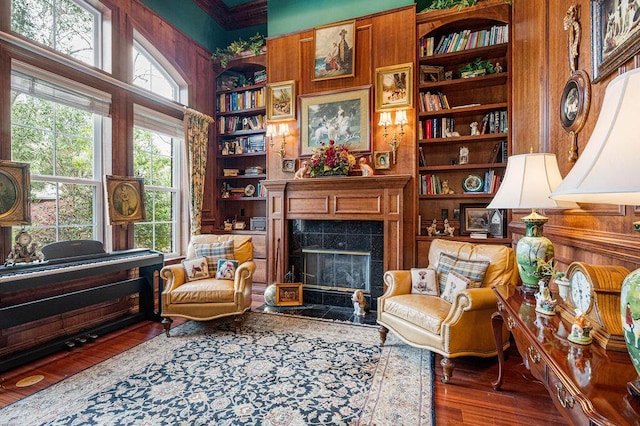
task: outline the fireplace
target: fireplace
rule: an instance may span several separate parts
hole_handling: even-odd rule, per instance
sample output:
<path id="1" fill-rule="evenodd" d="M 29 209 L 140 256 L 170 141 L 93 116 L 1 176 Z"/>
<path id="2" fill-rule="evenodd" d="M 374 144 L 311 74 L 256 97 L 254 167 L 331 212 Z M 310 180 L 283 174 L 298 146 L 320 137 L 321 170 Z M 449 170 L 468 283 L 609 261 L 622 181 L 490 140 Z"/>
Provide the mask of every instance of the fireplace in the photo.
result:
<path id="1" fill-rule="evenodd" d="M 305 283 L 303 296 L 305 303 L 317 303 L 341 306 L 351 306 L 352 287 L 347 285 L 346 280 L 335 285 L 325 283 L 311 283 L 303 277 L 304 265 L 303 250 L 321 252 L 334 251 L 333 256 L 345 256 L 346 252 L 369 253 L 369 289 L 364 288 L 371 308 L 375 310 L 377 298 L 384 292 L 383 271 L 395 269 L 407 269 L 413 266 L 413 218 L 412 189 L 406 185 L 411 181 L 411 175 L 376 175 L 368 177 L 356 176 L 262 181 L 267 192 L 267 242 L 268 246 L 267 277 L 268 282 L 284 282 L 285 273 L 293 271 L 297 282 Z"/>
<path id="2" fill-rule="evenodd" d="M 376 306 L 378 297 L 383 294 L 384 253 L 384 225 L 382 221 L 346 221 L 295 219 L 288 222 L 289 236 L 288 259 L 294 282 L 303 282 L 303 298 L 306 303 L 323 304 L 337 306 L 352 306 L 351 297 L 356 289 L 364 290 L 368 306 Z"/>

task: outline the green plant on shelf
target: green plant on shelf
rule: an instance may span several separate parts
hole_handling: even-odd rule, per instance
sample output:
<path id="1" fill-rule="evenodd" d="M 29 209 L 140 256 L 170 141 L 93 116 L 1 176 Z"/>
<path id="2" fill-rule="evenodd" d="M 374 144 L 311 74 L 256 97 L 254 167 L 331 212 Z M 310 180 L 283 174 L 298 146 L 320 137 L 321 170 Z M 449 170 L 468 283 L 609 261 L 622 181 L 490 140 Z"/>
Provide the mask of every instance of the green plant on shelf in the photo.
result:
<path id="1" fill-rule="evenodd" d="M 247 40 L 239 39 L 231 42 L 226 48 L 217 48 L 211 57 L 219 62 L 222 68 L 224 68 L 228 65 L 229 61 L 239 56 L 244 52 L 250 52 L 255 55 L 259 55 L 262 49 L 266 44 L 266 39 L 262 34 L 256 33 Z"/>
<path id="2" fill-rule="evenodd" d="M 478 57 L 471 62 L 463 66 L 459 70 L 461 77 L 470 77 L 479 75 L 492 74 L 496 72 L 493 64 L 487 60 L 483 60 L 482 58 Z"/>
<path id="3" fill-rule="evenodd" d="M 430 4 L 425 8 L 421 10 L 421 12 L 433 10 L 444 10 L 456 7 L 458 11 L 463 8 L 473 6 L 477 4 L 480 0 L 431 0 Z M 511 0 L 504 0 L 504 3 L 511 4 Z"/>

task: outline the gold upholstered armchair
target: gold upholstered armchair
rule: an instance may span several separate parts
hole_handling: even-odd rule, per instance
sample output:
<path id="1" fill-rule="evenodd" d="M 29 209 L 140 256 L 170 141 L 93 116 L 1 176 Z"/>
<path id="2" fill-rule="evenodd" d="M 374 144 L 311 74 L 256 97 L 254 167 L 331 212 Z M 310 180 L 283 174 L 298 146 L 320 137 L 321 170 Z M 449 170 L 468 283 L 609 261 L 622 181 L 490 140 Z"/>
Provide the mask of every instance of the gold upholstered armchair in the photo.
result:
<path id="1" fill-rule="evenodd" d="M 251 236 L 202 234 L 192 236 L 187 251 L 186 259 L 179 264 L 165 266 L 161 271 L 161 276 L 165 283 L 161 296 L 163 324 L 167 338 L 170 334 L 171 317 L 181 317 L 199 321 L 205 321 L 227 316 L 234 316 L 237 330 L 241 325 L 244 313 L 250 309 L 252 301 L 252 279 L 255 269 L 252 240 Z"/>
<path id="2" fill-rule="evenodd" d="M 465 243 L 442 239 L 436 239 L 431 242 L 429 253 L 429 267 L 420 269 L 388 271 L 383 275 L 387 291 L 378 300 L 377 321 L 380 326 L 381 345 L 384 345 L 389 329 L 408 345 L 430 350 L 442 355 L 443 382 L 448 383 L 455 365 L 451 359 L 463 356 L 491 357 L 498 355 L 490 317 L 497 309 L 497 297 L 493 294 L 492 286 L 516 286 L 518 276 L 513 248 L 499 245 Z M 504 350 L 509 346 L 509 330 L 504 325 L 503 332 Z"/>

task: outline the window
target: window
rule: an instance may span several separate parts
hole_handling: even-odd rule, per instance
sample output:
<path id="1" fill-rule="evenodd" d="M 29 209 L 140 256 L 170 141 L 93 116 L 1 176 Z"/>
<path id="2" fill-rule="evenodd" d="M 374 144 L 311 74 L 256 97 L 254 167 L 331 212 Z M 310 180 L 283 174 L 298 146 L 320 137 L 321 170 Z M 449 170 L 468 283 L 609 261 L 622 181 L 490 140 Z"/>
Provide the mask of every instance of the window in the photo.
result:
<path id="1" fill-rule="evenodd" d="M 103 142 L 102 136 L 110 104 L 110 98 L 107 94 L 17 62 L 12 64 L 12 98 L 11 119 L 12 161 L 30 163 L 31 185 L 32 223 L 28 228 L 40 246 L 57 241 L 75 239 L 102 239 L 103 218 L 101 149 Z M 14 227 L 13 233 L 18 233 L 18 228 Z"/>
<path id="2" fill-rule="evenodd" d="M 180 185 L 179 176 L 183 130 L 181 121 L 167 117 L 149 109 L 135 105 L 134 112 L 136 125 L 134 129 L 134 173 L 144 178 L 146 211 L 146 222 L 136 223 L 134 227 L 135 247 L 146 247 L 168 254 L 177 254 L 180 231 L 180 193 L 178 189 Z"/>
<path id="3" fill-rule="evenodd" d="M 12 0 L 11 29 L 35 41 L 92 66 L 101 67 L 100 54 L 101 50 L 102 16 L 100 12 L 83 1 L 75 0 Z"/>
<path id="4" fill-rule="evenodd" d="M 133 84 L 171 100 L 178 100 L 178 85 L 150 54 L 136 41 L 134 44 L 133 55 L 134 73 Z"/>

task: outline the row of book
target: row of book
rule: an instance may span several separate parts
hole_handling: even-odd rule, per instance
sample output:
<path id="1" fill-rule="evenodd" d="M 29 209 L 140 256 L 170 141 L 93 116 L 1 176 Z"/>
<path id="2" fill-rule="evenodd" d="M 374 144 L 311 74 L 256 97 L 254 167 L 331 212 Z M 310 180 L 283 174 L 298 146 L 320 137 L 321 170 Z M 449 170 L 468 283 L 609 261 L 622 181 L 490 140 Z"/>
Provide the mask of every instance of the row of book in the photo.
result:
<path id="1" fill-rule="evenodd" d="M 446 137 L 454 131 L 455 125 L 455 119 L 446 117 L 440 117 L 442 118 L 437 118 L 421 120 L 418 130 L 418 139 L 429 139 Z"/>
<path id="2" fill-rule="evenodd" d="M 227 140 L 220 144 L 219 148 L 222 156 L 246 153 L 250 153 L 265 152 L 265 135 L 250 135 L 252 136 L 236 137 L 235 139 Z"/>
<path id="3" fill-rule="evenodd" d="M 222 93 L 217 96 L 217 112 L 222 113 L 226 112 L 239 111 L 247 109 L 260 108 L 265 106 L 265 88 L 254 90 L 249 90 L 242 92 Z"/>
<path id="4" fill-rule="evenodd" d="M 504 25 L 500 26 L 496 25 L 489 29 L 485 29 L 474 31 L 467 29 L 441 36 L 436 45 L 434 36 L 420 38 L 420 52 L 422 57 L 455 52 L 498 44 L 508 43 L 508 26 Z"/>
<path id="5" fill-rule="evenodd" d="M 259 130 L 264 129 L 266 119 L 265 115 L 257 115 L 253 116 L 242 117 L 238 116 L 223 116 L 218 118 L 218 133 L 222 135 L 225 134 L 230 134 L 239 131 Z"/>
<path id="6" fill-rule="evenodd" d="M 443 181 L 438 175 L 426 174 L 421 174 L 420 177 L 420 195 L 436 195 L 443 194 Z"/>
<path id="7" fill-rule="evenodd" d="M 482 121 L 480 128 L 480 134 L 485 134 L 506 133 L 508 130 L 508 118 L 506 110 L 496 110 L 484 115 Z"/>
<path id="8" fill-rule="evenodd" d="M 430 91 L 425 92 L 419 92 L 419 104 L 420 112 L 425 112 L 438 111 L 444 109 L 451 109 L 450 105 L 446 96 L 440 92 L 431 93 Z"/>

